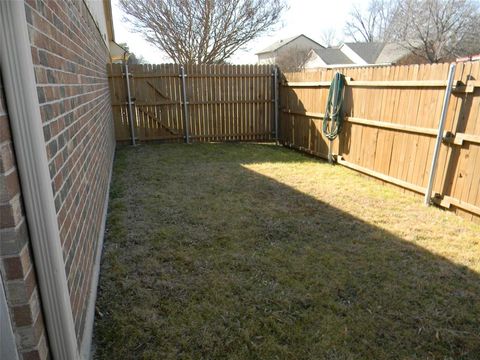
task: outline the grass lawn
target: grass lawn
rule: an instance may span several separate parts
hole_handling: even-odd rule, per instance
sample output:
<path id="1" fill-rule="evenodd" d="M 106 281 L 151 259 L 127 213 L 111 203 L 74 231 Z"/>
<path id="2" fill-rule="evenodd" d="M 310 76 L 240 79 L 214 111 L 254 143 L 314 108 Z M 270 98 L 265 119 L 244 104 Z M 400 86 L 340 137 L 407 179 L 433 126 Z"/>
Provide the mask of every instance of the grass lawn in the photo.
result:
<path id="1" fill-rule="evenodd" d="M 379 183 L 340 166 L 334 166 L 281 147 L 261 144 L 163 144 L 119 148 L 116 155 L 98 299 L 95 330 L 96 358 L 101 359 L 480 359 L 480 227 L 448 212 L 423 206 L 422 199 Z"/>

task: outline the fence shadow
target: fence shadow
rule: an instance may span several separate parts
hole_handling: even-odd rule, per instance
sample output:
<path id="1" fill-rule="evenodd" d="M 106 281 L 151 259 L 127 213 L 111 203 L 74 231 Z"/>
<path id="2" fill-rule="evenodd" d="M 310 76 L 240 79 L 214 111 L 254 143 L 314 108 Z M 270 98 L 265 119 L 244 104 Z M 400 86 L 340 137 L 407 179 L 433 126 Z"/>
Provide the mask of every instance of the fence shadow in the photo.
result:
<path id="1" fill-rule="evenodd" d="M 258 359 L 451 358 L 476 359 L 480 357 L 480 338 L 478 323 L 480 316 L 480 278 L 478 273 L 433 253 L 335 206 L 348 201 L 362 201 L 356 183 L 346 181 L 352 188 L 348 191 L 332 190 L 333 173 L 324 170 L 324 179 L 313 171 L 309 180 L 301 165 L 314 160 L 282 148 L 266 145 L 169 144 L 121 148 L 117 153 L 105 251 L 102 267 L 98 307 L 103 316 L 96 319 L 97 358 L 115 358 L 218 358 Z M 312 189 L 322 188 L 315 197 L 295 189 L 295 175 L 311 183 Z M 369 200 L 364 211 L 387 212 L 389 201 Z M 330 191 L 345 197 L 336 200 L 330 196 L 326 203 L 320 195 Z M 387 214 L 383 214 L 388 227 L 397 222 Z M 444 223 L 445 231 L 456 233 L 455 227 Z M 415 223 L 410 223 L 413 233 L 417 227 Z"/>

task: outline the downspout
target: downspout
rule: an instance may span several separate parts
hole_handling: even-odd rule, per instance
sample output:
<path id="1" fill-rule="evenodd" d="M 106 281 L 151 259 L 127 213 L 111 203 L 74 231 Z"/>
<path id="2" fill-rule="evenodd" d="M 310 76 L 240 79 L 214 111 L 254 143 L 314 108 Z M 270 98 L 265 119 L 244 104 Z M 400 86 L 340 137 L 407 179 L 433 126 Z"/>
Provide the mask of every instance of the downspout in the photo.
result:
<path id="1" fill-rule="evenodd" d="M 79 355 L 63 257 L 49 170 L 33 67 L 24 1 L 0 1 L 0 62 L 17 163 L 19 171 L 23 198 L 33 252 L 34 260 L 48 336 L 51 354 L 55 360 L 78 360 Z"/>

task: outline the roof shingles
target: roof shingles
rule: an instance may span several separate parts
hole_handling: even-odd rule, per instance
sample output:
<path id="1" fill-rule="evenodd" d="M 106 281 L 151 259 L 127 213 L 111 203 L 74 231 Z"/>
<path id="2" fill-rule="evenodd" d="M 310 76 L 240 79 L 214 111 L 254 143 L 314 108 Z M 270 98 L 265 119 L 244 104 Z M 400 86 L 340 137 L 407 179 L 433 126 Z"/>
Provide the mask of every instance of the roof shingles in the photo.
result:
<path id="1" fill-rule="evenodd" d="M 377 59 L 381 53 L 386 43 L 380 42 L 366 42 L 362 43 L 344 43 L 351 49 L 367 63 L 370 64 L 375 64 Z"/>
<path id="2" fill-rule="evenodd" d="M 340 49 L 336 48 L 326 48 L 322 49 L 313 49 L 314 52 L 328 65 L 349 64 L 353 64 L 353 61 L 346 56 Z"/>
<path id="3" fill-rule="evenodd" d="M 256 55 L 273 52 L 293 41 L 297 39 L 297 38 L 304 37 L 314 43 L 318 45 L 319 48 L 323 48 L 323 46 L 313 40 L 302 34 L 295 36 L 289 38 L 283 39 L 277 41 L 260 51 L 256 53 Z"/>

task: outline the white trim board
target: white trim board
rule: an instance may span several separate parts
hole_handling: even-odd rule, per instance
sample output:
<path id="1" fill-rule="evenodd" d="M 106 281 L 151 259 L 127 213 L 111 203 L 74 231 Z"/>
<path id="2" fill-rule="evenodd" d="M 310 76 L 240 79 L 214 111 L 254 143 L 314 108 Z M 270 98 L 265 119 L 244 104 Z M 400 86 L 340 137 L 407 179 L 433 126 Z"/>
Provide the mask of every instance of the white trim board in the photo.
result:
<path id="1" fill-rule="evenodd" d="M 79 355 L 69 294 L 51 182 L 49 171 L 38 98 L 25 11 L 24 1 L 0 1 L 0 63 L 15 152 L 20 178 L 22 193 L 33 254 L 34 262 L 42 303 L 43 313 L 52 357 L 57 360 L 79 360 Z"/>

